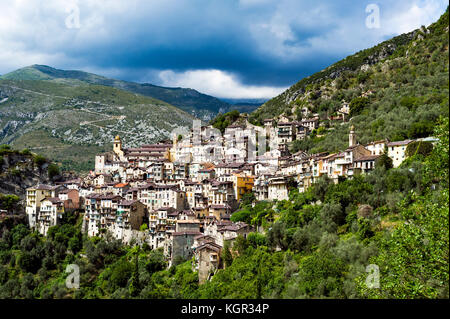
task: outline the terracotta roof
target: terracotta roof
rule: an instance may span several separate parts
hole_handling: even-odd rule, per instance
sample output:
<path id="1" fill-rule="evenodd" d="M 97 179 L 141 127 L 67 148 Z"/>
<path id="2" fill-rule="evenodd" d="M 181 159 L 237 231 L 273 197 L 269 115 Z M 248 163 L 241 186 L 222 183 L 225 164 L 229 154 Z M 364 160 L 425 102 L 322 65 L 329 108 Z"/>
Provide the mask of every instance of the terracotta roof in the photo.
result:
<path id="1" fill-rule="evenodd" d="M 119 195 L 114 194 L 111 193 L 103 195 L 101 199 L 108 199 L 106 200 L 115 199 L 119 199 L 123 198 Z"/>
<path id="2" fill-rule="evenodd" d="M 375 160 L 382 155 L 369 155 L 367 156 L 363 156 L 359 158 L 354 160 L 355 162 L 362 161 L 370 161 Z"/>
<path id="3" fill-rule="evenodd" d="M 354 145 L 349 147 L 344 151 L 349 151 L 354 149 L 358 147 L 359 145 L 360 147 L 360 144 L 356 144 L 358 145 Z"/>
<path id="4" fill-rule="evenodd" d="M 386 145 L 388 145 L 388 147 L 397 146 L 401 146 L 410 144 L 410 143 L 414 141 L 412 140 L 406 140 L 402 141 L 390 142 Z"/>
<path id="5" fill-rule="evenodd" d="M 369 143 L 366 144 L 366 146 L 370 145 L 379 144 L 386 143 L 386 141 L 384 140 L 380 140 L 376 141 L 373 141 Z"/>
<path id="6" fill-rule="evenodd" d="M 120 202 L 119 205 L 122 206 L 130 206 L 135 203 L 139 201 L 136 200 L 124 200 Z"/>
<path id="7" fill-rule="evenodd" d="M 176 218 L 180 212 L 173 210 L 175 211 L 168 211 L 167 216 L 175 217 Z"/>
<path id="8" fill-rule="evenodd" d="M 199 250 L 207 249 L 208 248 L 217 252 L 219 252 L 222 248 L 223 247 L 219 245 L 214 242 L 210 241 L 206 242 L 196 248 L 197 252 Z"/>
<path id="9" fill-rule="evenodd" d="M 181 213 L 179 214 L 183 213 L 189 216 L 195 215 L 193 214 L 195 213 L 190 210 L 184 210 L 178 213 Z"/>
<path id="10" fill-rule="evenodd" d="M 87 199 L 96 199 L 100 197 L 101 195 L 102 194 L 95 193 L 91 193 L 87 195 L 86 198 Z"/>
<path id="11" fill-rule="evenodd" d="M 204 239 L 208 238 L 213 239 L 213 237 L 209 235 L 202 234 L 197 236 L 193 239 L 197 240 Z"/>
<path id="12" fill-rule="evenodd" d="M 35 188 L 38 190 L 53 190 L 61 186 L 54 186 L 42 184 L 40 184 Z"/>

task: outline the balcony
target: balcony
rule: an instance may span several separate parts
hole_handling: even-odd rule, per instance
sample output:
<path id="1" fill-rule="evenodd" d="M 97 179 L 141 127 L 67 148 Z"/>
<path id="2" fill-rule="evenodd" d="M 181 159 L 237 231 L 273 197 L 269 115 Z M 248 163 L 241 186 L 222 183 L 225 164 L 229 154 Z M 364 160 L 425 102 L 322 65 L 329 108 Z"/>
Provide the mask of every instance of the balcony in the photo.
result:
<path id="1" fill-rule="evenodd" d="M 344 158 L 340 159 L 336 159 L 335 162 L 336 165 L 344 165 L 351 164 L 351 161 L 348 160 Z"/>

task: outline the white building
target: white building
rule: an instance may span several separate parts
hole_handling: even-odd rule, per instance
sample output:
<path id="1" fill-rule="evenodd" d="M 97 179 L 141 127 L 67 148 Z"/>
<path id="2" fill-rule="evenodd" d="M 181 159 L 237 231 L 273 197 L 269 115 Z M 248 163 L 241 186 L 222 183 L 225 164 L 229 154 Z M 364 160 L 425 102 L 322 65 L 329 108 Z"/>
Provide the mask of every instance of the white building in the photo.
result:
<path id="1" fill-rule="evenodd" d="M 393 163 L 393 167 L 395 168 L 399 167 L 402 162 L 406 159 L 406 149 L 409 144 L 413 142 L 413 140 L 403 140 L 405 141 L 390 142 L 387 144 L 388 150 L 388 156 L 392 159 Z"/>

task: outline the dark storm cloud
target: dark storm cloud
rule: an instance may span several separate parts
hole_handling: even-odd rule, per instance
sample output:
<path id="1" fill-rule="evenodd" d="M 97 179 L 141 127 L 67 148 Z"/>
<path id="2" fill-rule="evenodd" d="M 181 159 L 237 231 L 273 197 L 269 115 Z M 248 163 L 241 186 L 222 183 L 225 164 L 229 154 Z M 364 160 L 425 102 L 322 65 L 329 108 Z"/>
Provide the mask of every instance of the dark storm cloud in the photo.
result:
<path id="1" fill-rule="evenodd" d="M 378 1 L 381 12 L 381 27 L 377 29 L 368 29 L 365 24 L 367 3 L 359 1 L 239 0 L 216 1 L 210 0 L 184 0 L 146 1 L 142 0 L 108 1 L 81 0 L 64 2 L 55 0 L 29 2 L 0 0 L 3 9 L 0 14 L 0 73 L 5 73 L 19 67 L 36 63 L 69 69 L 77 68 L 134 81 L 144 81 L 169 85 L 197 83 L 195 76 L 220 76 L 231 75 L 236 85 L 256 87 L 261 86 L 279 88 L 286 87 L 344 57 L 359 50 L 373 45 L 394 35 L 436 20 L 446 7 L 445 1 Z M 159 74 L 165 71 L 170 71 L 171 76 L 164 79 Z M 221 72 L 190 72 L 197 70 L 218 70 Z"/>

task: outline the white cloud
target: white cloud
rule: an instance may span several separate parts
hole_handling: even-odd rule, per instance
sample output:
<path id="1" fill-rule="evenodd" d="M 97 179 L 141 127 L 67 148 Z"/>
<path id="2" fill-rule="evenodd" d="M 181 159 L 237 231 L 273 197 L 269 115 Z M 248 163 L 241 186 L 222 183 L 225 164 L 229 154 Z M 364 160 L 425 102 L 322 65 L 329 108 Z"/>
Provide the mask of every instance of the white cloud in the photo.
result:
<path id="1" fill-rule="evenodd" d="M 286 87 L 256 86 L 242 84 L 234 75 L 220 70 L 211 69 L 209 70 L 195 70 L 183 72 L 175 72 L 171 70 L 167 70 L 159 72 L 159 77 L 161 80 L 161 85 L 167 86 L 191 88 L 198 90 L 199 92 L 223 98 L 272 98 L 287 89 Z"/>
<path id="2" fill-rule="evenodd" d="M 403 5 L 403 10 L 388 11 L 388 9 L 381 11 L 381 28 L 386 31 L 387 34 L 399 34 L 412 31 L 423 25 L 427 26 L 435 21 L 443 12 L 448 4 L 445 0 L 440 1 L 414 1 L 414 3 L 409 3 L 409 8 L 405 5 Z M 386 13 L 386 17 L 382 16 Z"/>

